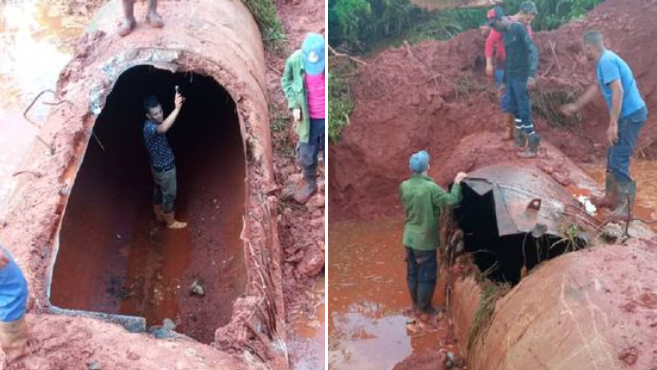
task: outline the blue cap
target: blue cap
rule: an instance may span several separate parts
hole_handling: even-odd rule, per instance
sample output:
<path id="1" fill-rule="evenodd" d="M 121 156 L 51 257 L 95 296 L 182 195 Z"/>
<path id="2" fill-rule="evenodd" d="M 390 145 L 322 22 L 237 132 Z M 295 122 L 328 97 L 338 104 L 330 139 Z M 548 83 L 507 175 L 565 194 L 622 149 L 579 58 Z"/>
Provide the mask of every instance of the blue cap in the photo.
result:
<path id="1" fill-rule="evenodd" d="M 318 75 L 324 72 L 325 68 L 325 40 L 321 35 L 314 33 L 309 33 L 302 44 L 303 63 L 306 73 L 313 75 Z"/>
<path id="2" fill-rule="evenodd" d="M 429 154 L 425 151 L 421 151 L 412 155 L 409 160 L 409 167 L 414 173 L 418 174 L 423 172 L 427 170 L 429 161 Z"/>

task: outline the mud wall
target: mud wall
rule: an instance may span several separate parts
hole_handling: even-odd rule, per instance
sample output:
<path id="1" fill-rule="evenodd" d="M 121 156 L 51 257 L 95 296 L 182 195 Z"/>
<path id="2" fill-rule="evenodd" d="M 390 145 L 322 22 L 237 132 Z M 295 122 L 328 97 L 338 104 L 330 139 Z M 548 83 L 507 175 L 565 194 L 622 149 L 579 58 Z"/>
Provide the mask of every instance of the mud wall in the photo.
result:
<path id="1" fill-rule="evenodd" d="M 369 61 L 367 66 L 360 67 L 358 76 L 352 85 L 356 105 L 348 126 L 343 132 L 340 143 L 329 148 L 334 165 L 330 167 L 330 190 L 329 207 L 333 208 L 332 219 L 363 218 L 381 214 L 402 215 L 397 194 L 399 183 L 408 176 L 407 159 L 412 152 L 427 148 L 433 159 L 432 173 L 445 186 L 454 174 L 443 174 L 442 162 L 460 143 L 461 139 L 472 134 L 487 132 L 501 133 L 501 119 L 492 82 L 484 76 L 483 48 L 485 36 L 477 30 L 462 34 L 448 41 L 426 41 L 416 45 L 388 49 Z M 588 28 L 597 28 L 604 33 L 609 48 L 615 51 L 631 65 L 650 110 L 657 111 L 657 97 L 654 93 L 657 76 L 651 62 L 657 58 L 654 35 L 657 27 L 652 20 L 657 14 L 657 3 L 653 0 L 607 0 L 590 13 L 585 20 L 573 22 L 555 31 L 537 33 L 536 38 L 540 50 L 539 87 L 540 91 L 576 92 L 595 80 L 594 67 L 579 53 L 581 36 Z M 546 141 L 552 143 L 576 163 L 605 160 L 605 135 L 608 119 L 602 98 L 583 112 L 581 124 L 562 126 L 536 115 L 538 130 Z M 649 145 L 657 139 L 657 127 L 653 114 L 643 130 L 638 144 L 644 154 L 654 153 L 656 148 Z M 468 170 L 469 163 L 460 163 L 459 170 Z"/>
<path id="2" fill-rule="evenodd" d="M 221 85 L 235 102 L 245 157 L 245 215 L 240 232 L 247 269 L 246 293 L 235 302 L 230 322 L 216 331 L 214 343 L 217 348 L 239 352 L 248 347 L 259 358 L 269 361 L 273 368 L 286 368 L 284 317 L 280 272 L 280 252 L 275 223 L 276 197 L 268 195 L 274 184 L 272 165 L 263 48 L 256 23 L 241 2 L 227 1 L 189 0 L 161 3 L 158 9 L 168 22 L 161 31 L 140 26 L 128 37 L 122 38 L 115 34 L 115 27 L 121 16 L 119 1 L 114 1 L 103 7 L 77 46 L 74 58 L 61 74 L 58 82 L 57 99 L 61 104 L 57 105 L 44 124 L 41 134 L 52 142 L 52 152 L 37 143 L 30 157 L 30 173 L 24 178 L 13 198 L 8 216 L 1 229 L 5 244 L 31 246 L 15 256 L 26 267 L 35 312 L 45 312 L 49 306 L 46 298 L 47 276 L 57 252 L 57 240 L 63 214 L 84 155 L 90 143 L 97 116 L 105 106 L 107 98 L 121 74 L 134 66 L 149 65 L 162 70 L 187 74 L 191 80 L 196 75 L 208 76 Z M 137 18 L 144 14 L 144 5 L 138 5 Z"/>

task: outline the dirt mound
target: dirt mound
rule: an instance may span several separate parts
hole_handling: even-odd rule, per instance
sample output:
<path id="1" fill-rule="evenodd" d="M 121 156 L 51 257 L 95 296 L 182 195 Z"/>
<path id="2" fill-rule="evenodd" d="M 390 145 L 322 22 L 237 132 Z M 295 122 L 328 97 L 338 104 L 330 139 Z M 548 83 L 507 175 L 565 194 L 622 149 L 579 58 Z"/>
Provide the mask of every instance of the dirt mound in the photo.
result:
<path id="1" fill-rule="evenodd" d="M 479 31 L 469 31 L 447 42 L 427 41 L 411 47 L 405 46 L 385 51 L 360 70 L 359 76 L 353 84 L 356 107 L 339 144 L 329 148 L 334 165 L 330 169 L 330 205 L 335 219 L 398 213 L 397 186 L 408 175 L 407 158 L 413 152 L 425 148 L 432 154 L 434 171 L 440 171 L 443 161 L 459 144 L 461 138 L 471 134 L 486 131 L 501 131 L 498 101 L 492 83 L 483 76 L 484 61 L 483 54 L 484 35 Z M 555 31 L 538 33 L 536 37 L 541 56 L 538 74 L 541 78 L 536 94 L 553 114 L 560 104 L 554 102 L 594 81 L 593 66 L 577 53 L 582 33 L 589 28 L 597 28 L 605 34 L 609 48 L 621 55 L 632 67 L 650 110 L 657 108 L 657 97 L 653 93 L 657 79 L 657 71 L 651 70 L 651 61 L 657 57 L 657 48 L 647 48 L 655 31 L 653 19 L 657 13 L 657 2 L 641 0 L 608 0 L 591 12 L 586 20 L 574 22 Z M 584 111 L 581 123 L 562 126 L 535 114 L 538 133 L 577 163 L 604 160 L 606 147 L 604 138 L 608 120 L 603 102 L 601 98 Z M 657 127 L 650 118 L 639 142 L 642 152 L 650 154 L 650 146 L 657 137 Z M 450 179 L 440 176 L 443 186 Z"/>

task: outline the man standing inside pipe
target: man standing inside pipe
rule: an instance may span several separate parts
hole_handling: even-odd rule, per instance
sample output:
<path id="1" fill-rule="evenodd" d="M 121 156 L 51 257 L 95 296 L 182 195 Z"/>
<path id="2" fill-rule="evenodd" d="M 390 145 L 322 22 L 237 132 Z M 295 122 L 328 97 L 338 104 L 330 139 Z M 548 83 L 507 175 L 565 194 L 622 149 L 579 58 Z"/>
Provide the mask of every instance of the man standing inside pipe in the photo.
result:
<path id="1" fill-rule="evenodd" d="M 122 0 L 122 6 L 124 15 L 124 19 L 120 25 L 118 31 L 119 35 L 123 37 L 128 35 L 136 26 L 136 21 L 134 15 L 134 0 Z M 148 10 L 146 18 L 146 23 L 152 27 L 157 28 L 162 28 L 164 24 L 161 17 L 157 14 L 157 0 L 148 0 Z"/>
<path id="2" fill-rule="evenodd" d="M 28 288 L 26 280 L 17 264 L 15 262 L 9 252 L 0 245 L 0 341 L 9 363 L 25 357 L 28 353 L 27 345 L 28 341 L 28 331 L 25 319 L 26 308 L 28 296 Z"/>
<path id="3" fill-rule="evenodd" d="M 496 89 L 498 89 L 500 97 L 500 108 L 502 112 L 502 118 L 504 133 L 503 140 L 514 140 L 515 123 L 514 116 L 510 109 L 509 102 L 509 97 L 502 88 L 504 85 L 506 65 L 506 55 L 503 34 L 492 28 L 485 42 L 486 75 L 494 79 Z M 498 13 L 503 14 L 500 8 L 493 8 L 487 14 L 488 21 L 497 17 Z M 519 13 L 514 16 L 509 16 L 509 19 L 514 22 L 519 22 L 519 19 L 525 19 L 522 13 Z M 526 24 L 527 30 L 529 37 L 533 39 L 533 32 L 531 24 Z"/>
<path id="4" fill-rule="evenodd" d="M 503 34 L 506 57 L 506 67 L 503 88 L 509 104 L 508 110 L 515 118 L 515 146 L 524 150 L 517 155 L 524 158 L 532 158 L 537 156 L 541 137 L 536 132 L 533 124 L 529 89 L 535 85 L 535 79 L 538 63 L 538 51 L 535 44 L 529 34 L 527 27 L 533 20 L 538 11 L 534 2 L 523 2 L 517 16 L 518 22 L 514 22 L 505 16 L 501 8 L 497 7 L 492 17 L 488 23 L 493 29 Z"/>
<path id="5" fill-rule="evenodd" d="M 607 132 L 608 147 L 605 189 L 605 194 L 603 198 L 593 200 L 597 207 L 604 207 L 621 212 L 631 212 L 636 198 L 636 184 L 630 175 L 630 162 L 640 131 L 648 118 L 648 111 L 629 65 L 615 53 L 605 48 L 602 33 L 595 31 L 589 31 L 583 35 L 584 51 L 588 60 L 595 63 L 596 70 L 597 84 L 592 84 L 575 103 L 565 105 L 561 110 L 567 115 L 573 115 L 594 99 L 598 92 L 602 93 L 609 111 L 609 126 Z"/>
<path id="6" fill-rule="evenodd" d="M 166 134 L 176 120 L 184 102 L 184 97 L 178 92 L 177 85 L 174 103 L 175 107 L 165 120 L 162 107 L 157 97 L 153 95 L 147 97 L 143 103 L 147 119 L 144 124 L 143 133 L 145 145 L 149 154 L 152 175 L 155 184 L 154 189 L 153 210 L 157 220 L 165 223 L 169 229 L 180 229 L 186 227 L 188 223 L 176 221 L 174 209 L 177 189 L 175 158 L 167 139 Z"/>
<path id="7" fill-rule="evenodd" d="M 405 209 L 405 222 L 403 240 L 406 251 L 407 273 L 407 280 L 414 311 L 430 315 L 434 315 L 437 311 L 432 305 L 432 300 L 438 276 L 437 249 L 440 244 L 439 237 L 441 214 L 448 207 L 457 205 L 462 201 L 461 183 L 468 175 L 461 172 L 456 175 L 451 191 L 447 192 L 434 182 L 432 178 L 428 177 L 429 161 L 429 154 L 425 151 L 421 151 L 410 156 L 409 166 L 413 174 L 410 179 L 403 182 L 400 186 L 400 197 Z"/>
<path id="8" fill-rule="evenodd" d="M 295 200 L 302 204 L 306 203 L 317 190 L 317 174 L 319 153 L 324 151 L 325 141 L 325 41 L 321 35 L 310 33 L 303 42 L 301 50 L 297 50 L 287 59 L 285 69 L 281 81 L 282 87 L 288 103 L 288 108 L 292 110 L 296 133 L 298 137 L 297 160 L 303 171 L 304 186 L 299 189 L 294 196 Z"/>

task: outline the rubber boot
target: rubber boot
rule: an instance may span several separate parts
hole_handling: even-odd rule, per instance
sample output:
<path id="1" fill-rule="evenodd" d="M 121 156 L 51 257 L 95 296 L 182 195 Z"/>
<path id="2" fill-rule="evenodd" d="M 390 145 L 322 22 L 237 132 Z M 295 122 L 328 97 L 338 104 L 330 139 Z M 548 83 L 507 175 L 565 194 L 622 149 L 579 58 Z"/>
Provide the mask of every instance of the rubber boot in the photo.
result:
<path id="1" fill-rule="evenodd" d="M 23 318 L 10 322 L 0 322 L 0 340 L 2 348 L 6 355 L 9 363 L 20 359 L 24 357 L 28 354 L 27 343 L 28 343 L 29 335 L 26 321 L 24 316 Z"/>
<path id="2" fill-rule="evenodd" d="M 153 211 L 155 218 L 158 222 L 164 222 L 164 219 L 162 213 L 162 208 L 161 204 L 153 204 Z"/>
<path id="3" fill-rule="evenodd" d="M 515 115 L 507 113 L 503 114 L 503 130 L 504 128 L 503 139 L 505 141 L 509 141 L 514 139 L 515 135 L 515 123 L 514 116 Z"/>
<path id="4" fill-rule="evenodd" d="M 304 177 L 304 183 L 303 187 L 296 192 L 294 196 L 295 201 L 301 204 L 305 204 L 310 198 L 317 190 L 316 174 L 317 170 L 317 165 L 315 165 L 304 167 L 303 173 Z"/>
<path id="5" fill-rule="evenodd" d="M 521 150 L 525 150 L 527 140 L 527 136 L 523 129 L 519 129 L 514 125 L 515 130 L 514 135 L 514 145 L 516 149 Z"/>
<path id="6" fill-rule="evenodd" d="M 630 182 L 617 183 L 617 199 L 616 206 L 614 210 L 614 214 L 618 216 L 618 218 L 623 219 L 627 218 L 632 219 L 633 217 L 633 209 L 636 198 L 636 183 L 633 181 L 628 181 Z"/>
<path id="7" fill-rule="evenodd" d="M 175 218 L 175 212 L 172 211 L 171 213 L 162 213 L 162 216 L 166 224 L 167 228 L 172 229 L 181 229 L 186 227 L 188 223 L 177 221 Z"/>
<path id="8" fill-rule="evenodd" d="M 417 279 L 413 278 L 407 278 L 407 282 L 410 296 L 412 301 L 412 309 L 415 311 L 419 311 L 418 301 L 417 298 L 417 294 L 418 284 Z"/>
<path id="9" fill-rule="evenodd" d="M 434 315 L 439 312 L 432 306 L 432 299 L 435 291 L 436 283 L 419 282 L 417 288 L 417 297 L 418 307 L 420 311 L 426 314 L 430 315 Z"/>
<path id="10" fill-rule="evenodd" d="M 612 172 L 607 171 L 605 175 L 605 193 L 603 197 L 596 197 L 592 198 L 592 202 L 598 209 L 603 208 L 607 208 L 613 210 L 617 207 L 618 203 L 618 186 L 615 177 Z"/>
<path id="11" fill-rule="evenodd" d="M 524 158 L 533 158 L 537 157 L 540 143 L 540 135 L 534 133 L 529 135 L 524 134 L 527 138 L 527 143 L 526 147 L 524 151 L 518 154 L 519 157 Z"/>

